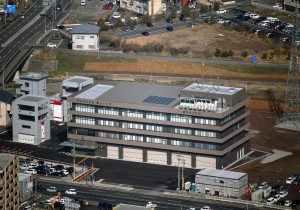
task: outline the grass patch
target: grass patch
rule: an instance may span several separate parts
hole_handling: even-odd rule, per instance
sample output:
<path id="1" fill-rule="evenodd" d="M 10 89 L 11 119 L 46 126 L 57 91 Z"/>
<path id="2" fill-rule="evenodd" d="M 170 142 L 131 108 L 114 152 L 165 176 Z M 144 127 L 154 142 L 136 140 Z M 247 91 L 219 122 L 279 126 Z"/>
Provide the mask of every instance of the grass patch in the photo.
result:
<path id="1" fill-rule="evenodd" d="M 83 72 L 84 68 L 86 62 L 129 62 L 127 63 L 137 62 L 137 60 L 135 59 L 118 58 L 104 57 L 100 57 L 88 55 L 82 55 L 70 53 L 57 52 L 56 54 L 56 58 L 58 61 L 57 71 L 53 72 L 53 75 L 60 75 L 65 73 L 66 72 Z"/>
<path id="2" fill-rule="evenodd" d="M 252 74 L 270 74 L 268 75 L 277 74 L 287 74 L 288 72 L 288 67 L 282 67 L 264 66 L 258 66 L 254 64 L 252 65 L 227 65 L 223 64 L 217 65 L 211 64 L 207 66 L 210 66 L 234 72 Z"/>

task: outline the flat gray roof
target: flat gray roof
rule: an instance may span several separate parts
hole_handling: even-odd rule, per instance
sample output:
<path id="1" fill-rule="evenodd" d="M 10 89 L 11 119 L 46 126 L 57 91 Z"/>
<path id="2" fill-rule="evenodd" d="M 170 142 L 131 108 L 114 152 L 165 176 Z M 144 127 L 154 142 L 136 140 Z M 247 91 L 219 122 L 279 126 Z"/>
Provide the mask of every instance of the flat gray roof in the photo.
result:
<path id="1" fill-rule="evenodd" d="M 27 72 L 21 75 L 21 79 L 37 79 L 35 80 L 46 78 L 48 75 L 48 73 L 40 72 Z"/>
<path id="2" fill-rule="evenodd" d="M 182 90 L 190 91 L 201 92 L 210 93 L 214 93 L 222 95 L 233 95 L 238 92 L 242 90 L 243 88 L 232 87 L 220 86 L 216 85 L 212 85 L 197 83 L 193 83 Z"/>
<path id="3" fill-rule="evenodd" d="M 94 100 L 98 98 L 102 95 L 108 91 L 115 86 L 105 85 L 98 84 L 85 91 L 84 91 L 79 94 L 75 96 L 75 98 L 90 99 L 94 99 Z"/>
<path id="4" fill-rule="evenodd" d="M 19 177 L 18 175 L 19 179 L 19 181 L 23 181 L 25 179 L 33 175 L 29 174 L 23 173 L 19 173 Z"/>
<path id="5" fill-rule="evenodd" d="M 236 179 L 236 180 L 241 178 L 246 175 L 248 174 L 244 173 L 238 172 L 224 170 L 210 169 L 206 168 L 198 172 L 196 175 L 199 175 L 212 177 L 221 178 L 232 179 Z"/>
<path id="6" fill-rule="evenodd" d="M 25 95 L 17 99 L 21 100 L 35 102 L 37 102 L 45 100 L 45 99 L 49 97 L 38 96 L 30 95 Z"/>
<path id="7" fill-rule="evenodd" d="M 6 168 L 8 164 L 9 160 L 10 162 L 11 160 L 13 157 L 14 156 L 7 154 L 3 153 L 1 154 L 0 155 L 0 168 Z"/>
<path id="8" fill-rule="evenodd" d="M 180 102 L 179 95 L 180 91 L 182 87 L 175 86 L 171 86 L 155 84 L 141 83 L 121 82 L 114 86 L 110 89 L 97 97 L 95 100 L 106 101 L 135 104 L 148 105 L 168 107 L 173 107 Z M 151 96 L 171 98 L 175 98 L 171 102 L 167 104 L 152 103 L 144 102 Z"/>
<path id="9" fill-rule="evenodd" d="M 69 83 L 75 83 L 79 84 L 84 82 L 92 80 L 92 78 L 85 77 L 79 76 L 74 76 L 68 79 L 64 80 L 62 86 L 64 86 L 64 84 L 67 85 L 69 85 Z"/>
<path id="10" fill-rule="evenodd" d="M 100 27 L 95 25 L 87 24 L 82 24 L 77 26 L 76 26 L 72 29 L 71 34 L 99 34 L 100 30 Z"/>

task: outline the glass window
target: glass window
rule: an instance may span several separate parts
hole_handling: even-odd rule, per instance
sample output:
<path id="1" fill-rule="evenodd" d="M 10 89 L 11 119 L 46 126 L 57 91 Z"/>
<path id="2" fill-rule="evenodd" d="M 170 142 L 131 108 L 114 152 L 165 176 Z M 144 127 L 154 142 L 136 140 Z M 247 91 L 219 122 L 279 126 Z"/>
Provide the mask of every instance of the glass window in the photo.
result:
<path id="1" fill-rule="evenodd" d="M 199 124 L 212 125 L 216 125 L 216 120 L 214 119 L 200 118 L 195 118 L 195 123 Z"/>
<path id="2" fill-rule="evenodd" d="M 79 116 L 74 116 L 75 123 L 85 124 L 94 125 L 95 125 L 95 118 L 91 117 Z"/>
<path id="3" fill-rule="evenodd" d="M 192 134 L 192 130 L 190 129 L 176 128 L 175 127 L 174 131 L 176 134 L 189 135 L 191 135 Z"/>
<path id="4" fill-rule="evenodd" d="M 75 111 L 86 112 L 95 113 L 95 106 L 91 105 L 83 104 L 75 104 Z"/>
<path id="5" fill-rule="evenodd" d="M 98 108 L 98 112 L 99 114 L 112 115 L 119 115 L 119 113 L 118 109 L 110 107 L 100 107 Z"/>
<path id="6" fill-rule="evenodd" d="M 133 110 L 127 109 L 129 110 L 123 110 L 122 112 L 122 116 L 136 118 L 143 118 L 143 112 L 137 110 Z"/>
<path id="7" fill-rule="evenodd" d="M 154 112 L 147 112 L 146 115 L 146 119 L 157 120 L 161 120 L 166 121 L 167 119 L 167 114 Z"/>
<path id="8" fill-rule="evenodd" d="M 146 125 L 146 130 L 150 131 L 161 132 L 162 132 L 162 126 L 154 125 Z"/>
<path id="9" fill-rule="evenodd" d="M 166 145 L 167 143 L 167 139 L 160 138 L 156 137 L 147 137 L 146 140 L 146 142 L 151 143 L 162 144 Z"/>
<path id="10" fill-rule="evenodd" d="M 119 127 L 119 122 L 117 121 L 109 120 L 99 119 L 98 122 L 99 125 L 104 126 Z"/>
<path id="11" fill-rule="evenodd" d="M 143 124 L 138 123 L 124 122 L 122 124 L 122 128 L 133 129 L 137 129 L 142 130 L 143 128 Z"/>
<path id="12" fill-rule="evenodd" d="M 186 123 L 192 123 L 192 118 L 191 116 L 183 115 L 171 114 L 171 121 L 175 122 Z"/>
<path id="13" fill-rule="evenodd" d="M 124 134 L 123 133 L 122 138 L 123 140 L 130 141 L 143 141 L 143 136 L 138 135 Z"/>

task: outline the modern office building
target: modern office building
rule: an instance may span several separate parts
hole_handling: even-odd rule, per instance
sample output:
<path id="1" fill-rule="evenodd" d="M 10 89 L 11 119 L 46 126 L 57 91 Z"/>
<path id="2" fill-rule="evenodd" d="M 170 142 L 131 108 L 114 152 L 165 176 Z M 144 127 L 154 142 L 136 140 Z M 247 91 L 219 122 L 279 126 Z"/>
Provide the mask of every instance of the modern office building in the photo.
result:
<path id="1" fill-rule="evenodd" d="M 46 96 L 46 80 L 48 76 L 48 74 L 46 73 L 40 73 L 26 72 L 25 74 L 21 75 L 20 79 L 15 82 L 18 84 L 19 84 L 19 86 L 16 90 L 17 95 L 20 96 L 31 94 L 31 95 Z"/>
<path id="2" fill-rule="evenodd" d="M 50 139 L 50 100 L 48 97 L 32 95 L 25 95 L 16 99 L 13 103 L 13 141 L 18 142 L 37 145 L 42 142 Z"/>
<path id="3" fill-rule="evenodd" d="M 185 87 L 137 83 L 121 82 L 114 86 L 97 84 L 69 96 L 67 100 L 72 103 L 72 107 L 68 112 L 72 117 L 72 121 L 68 122 L 68 137 L 71 143 L 66 142 L 62 145 L 72 147 L 76 143 L 76 150 L 85 151 L 90 154 L 108 158 L 176 166 L 184 161 L 185 167 L 201 169 L 206 168 L 222 169 L 250 152 L 250 137 L 247 130 L 251 124 L 246 120 L 250 113 L 246 106 L 249 100 L 243 88 L 228 87 L 195 83 Z"/>
<path id="4" fill-rule="evenodd" d="M 20 201 L 21 203 L 27 200 L 31 197 L 33 196 L 33 176 L 32 174 L 20 173 L 19 174 L 19 185 Z"/>
<path id="5" fill-rule="evenodd" d="M 63 79 L 62 88 L 62 93 L 59 93 L 52 96 L 50 96 L 51 103 L 50 107 L 51 113 L 51 119 L 55 121 L 66 122 L 67 122 L 71 119 L 71 115 L 67 114 L 67 110 L 71 108 L 72 104 L 69 102 L 67 102 L 67 97 L 81 90 L 85 87 L 94 83 L 94 82 L 93 78 L 84 77 L 80 76 L 75 76 L 68 79 L 64 80 Z"/>
<path id="6" fill-rule="evenodd" d="M 195 177 L 195 181 L 196 189 L 198 193 L 213 195 L 223 196 L 230 197 L 236 197 L 240 198 L 241 196 L 245 194 L 245 190 L 248 186 L 248 175 L 245 173 L 236 172 L 232 171 L 222 170 L 211 169 L 207 168 L 202 170 L 197 173 Z"/>
<path id="7" fill-rule="evenodd" d="M 19 163 L 18 157 L 13 155 L 2 153 L 0 153 L 0 210 L 12 210 L 19 209 L 19 193 L 18 174 L 18 161 Z"/>

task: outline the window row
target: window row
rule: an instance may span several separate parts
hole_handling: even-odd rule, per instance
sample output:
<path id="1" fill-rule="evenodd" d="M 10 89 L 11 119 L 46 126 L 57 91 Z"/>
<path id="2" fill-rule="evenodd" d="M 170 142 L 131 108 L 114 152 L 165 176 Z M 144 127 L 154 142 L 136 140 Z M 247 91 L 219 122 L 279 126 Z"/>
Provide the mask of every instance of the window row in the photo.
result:
<path id="1" fill-rule="evenodd" d="M 146 137 L 146 142 L 151 143 L 162 144 L 166 145 L 167 143 L 167 139 L 160 138 L 156 137 Z"/>
<path id="2" fill-rule="evenodd" d="M 195 136 L 207 137 L 212 138 L 216 138 L 217 134 L 216 132 L 211 131 L 197 130 L 195 132 Z"/>
<path id="3" fill-rule="evenodd" d="M 143 118 L 143 112 L 135 110 L 131 110 L 130 109 L 122 111 L 122 116 L 128 117 L 139 118 Z"/>
<path id="4" fill-rule="evenodd" d="M 195 118 L 195 123 L 205 125 L 213 125 L 213 126 L 217 125 L 217 120 L 204 118 Z"/>
<path id="5" fill-rule="evenodd" d="M 84 104 L 75 104 L 75 111 L 86 112 L 95 113 L 95 106 Z"/>
<path id="6" fill-rule="evenodd" d="M 143 136 L 138 135 L 124 134 L 123 133 L 122 138 L 123 140 L 130 141 L 139 141 L 143 142 L 144 139 Z"/>

